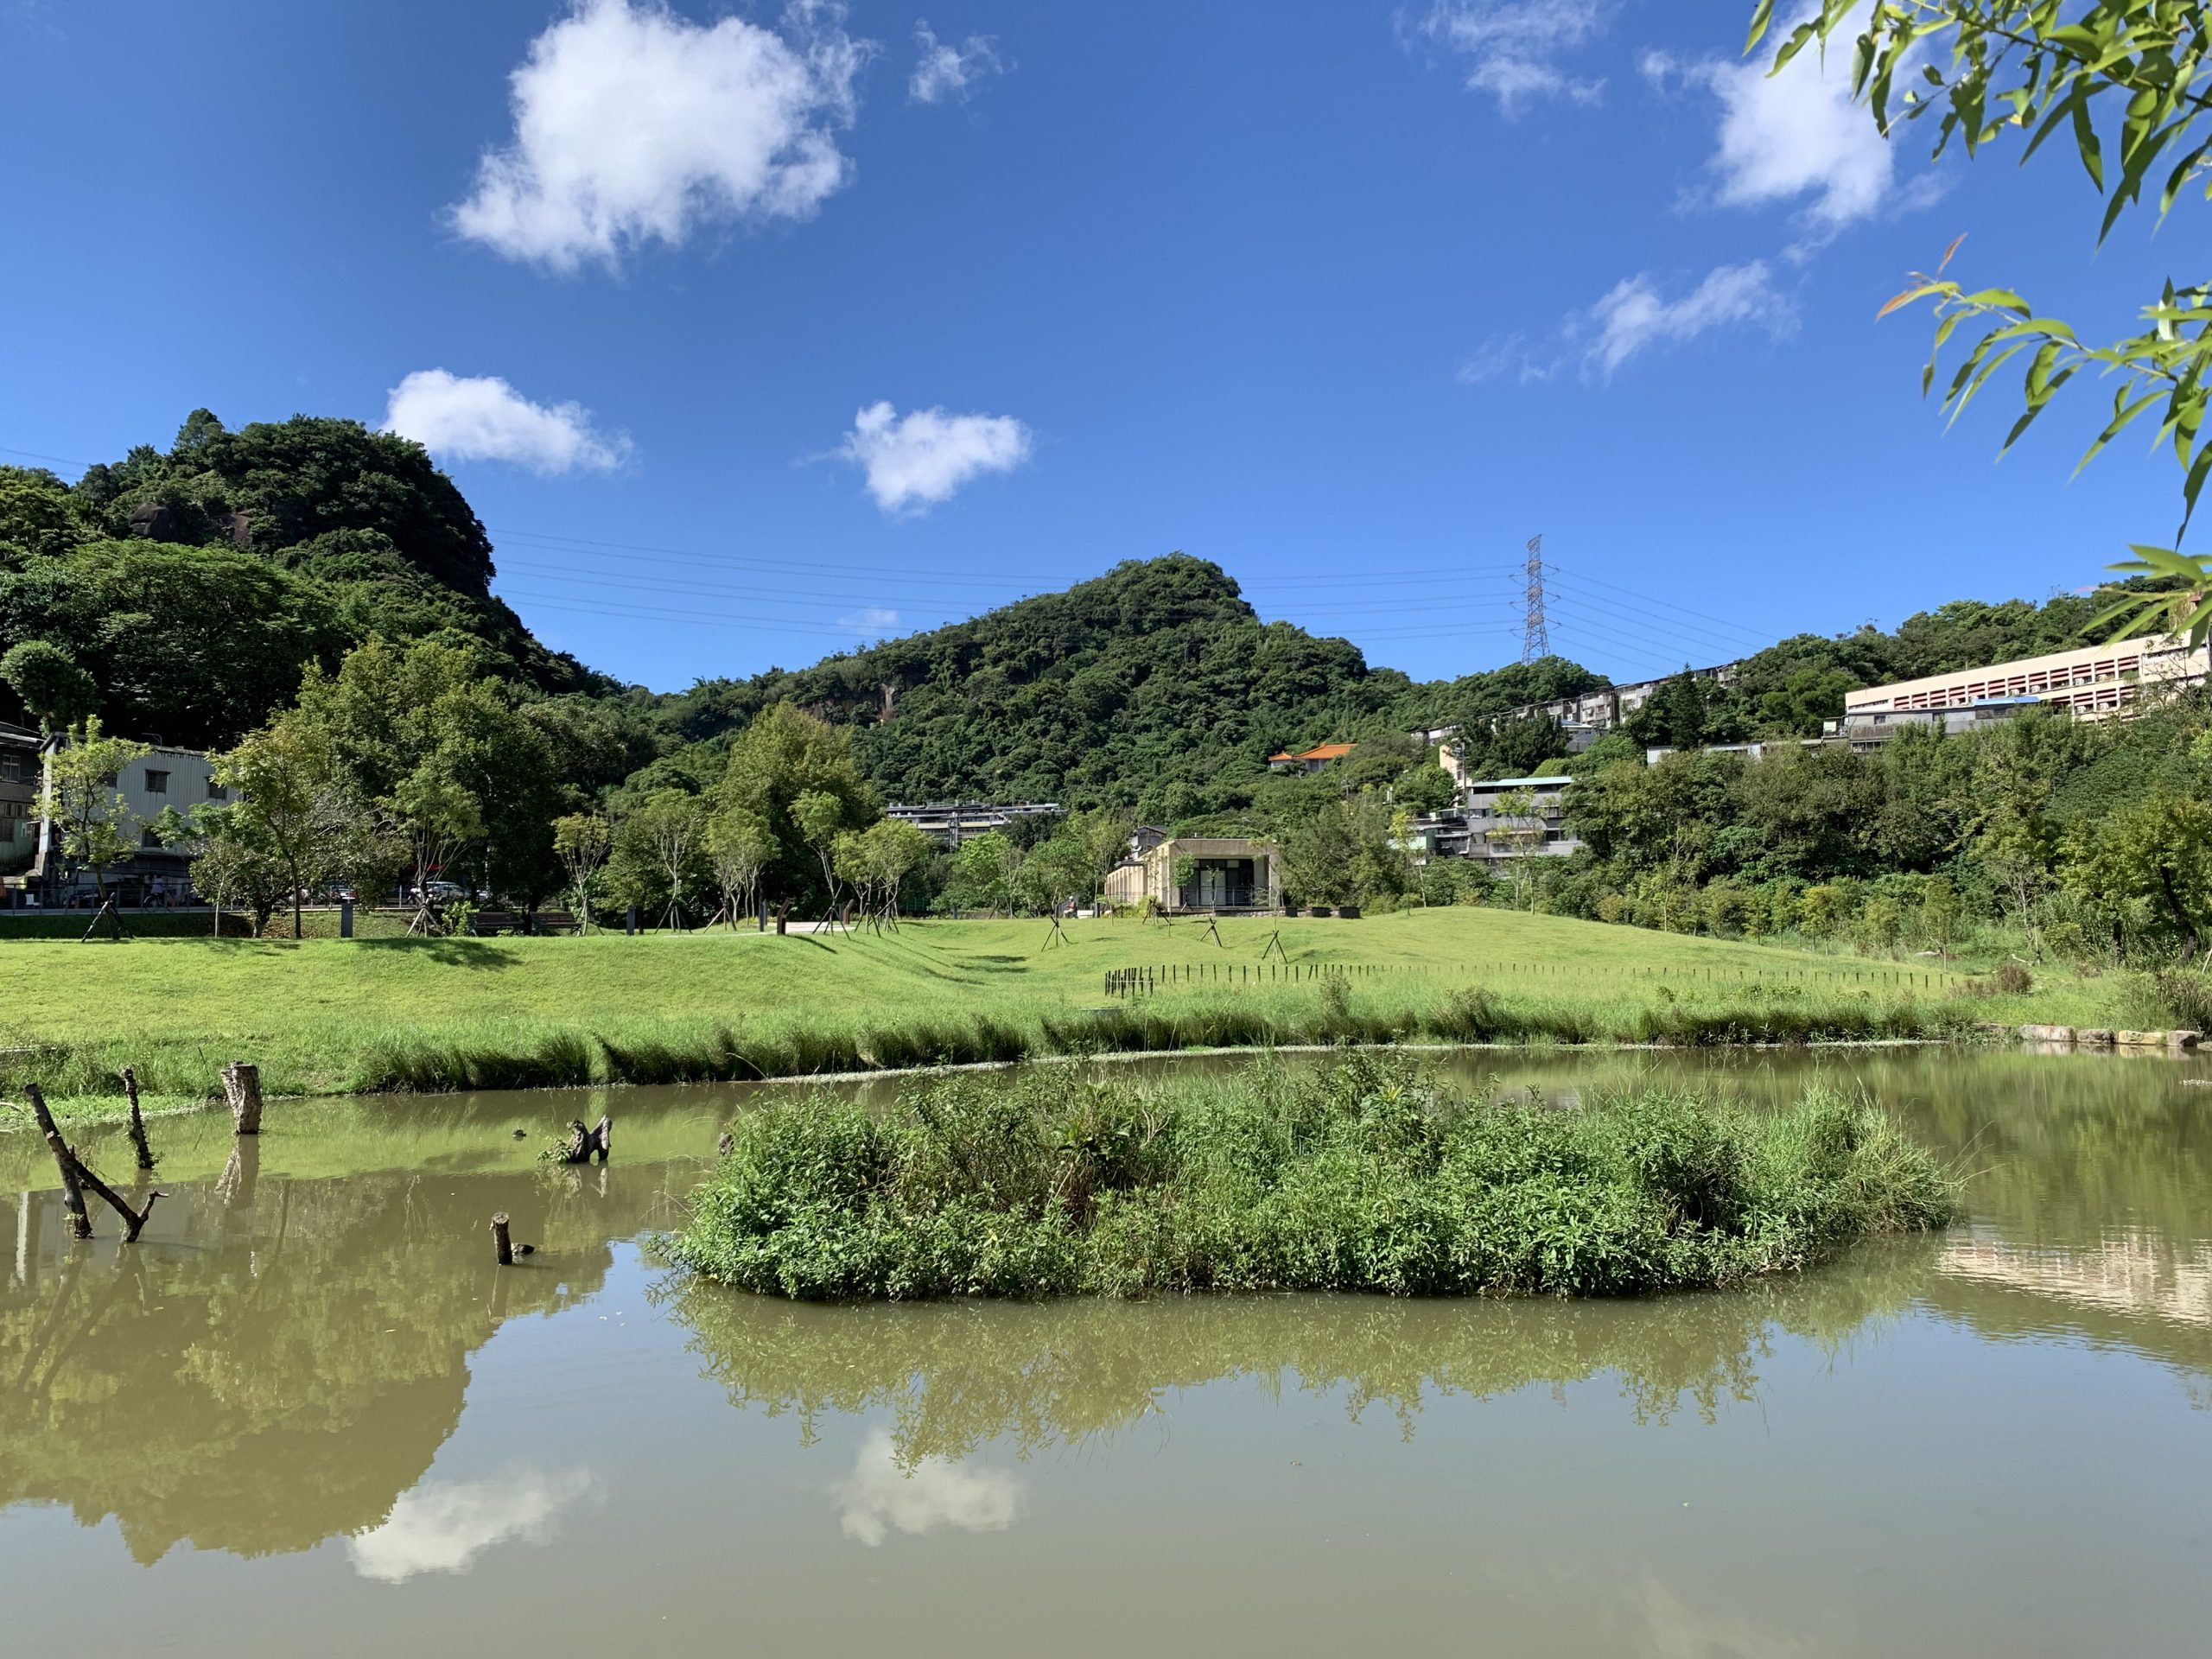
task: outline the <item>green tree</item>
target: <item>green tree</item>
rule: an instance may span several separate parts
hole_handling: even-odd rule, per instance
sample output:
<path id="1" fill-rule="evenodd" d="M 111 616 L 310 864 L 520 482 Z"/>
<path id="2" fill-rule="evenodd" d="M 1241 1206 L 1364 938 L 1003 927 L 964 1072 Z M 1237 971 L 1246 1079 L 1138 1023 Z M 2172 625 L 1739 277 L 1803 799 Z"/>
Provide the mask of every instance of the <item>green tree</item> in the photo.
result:
<path id="1" fill-rule="evenodd" d="M 964 839 L 951 855 L 951 879 L 946 895 L 955 909 L 1010 910 L 1024 854 L 1008 837 L 993 831 Z"/>
<path id="2" fill-rule="evenodd" d="M 762 871 L 768 864 L 773 848 L 765 824 L 757 815 L 741 807 L 724 805 L 711 810 L 704 830 L 704 845 L 728 923 L 734 931 L 741 916 L 752 913 Z"/>
<path id="3" fill-rule="evenodd" d="M 566 815 L 553 821 L 553 845 L 576 899 L 582 927 L 588 931 L 590 925 L 590 905 L 593 884 L 609 855 L 613 841 L 612 827 L 604 815 L 596 811 Z"/>
<path id="4" fill-rule="evenodd" d="M 215 758 L 214 778 L 241 798 L 222 817 L 219 834 L 238 852 L 234 862 L 245 873 L 247 852 L 270 860 L 283 870 L 296 939 L 303 936 L 302 906 L 305 891 L 333 877 L 342 861 L 342 849 L 353 830 L 352 804 L 344 799 L 323 736 L 311 723 L 286 715 Z"/>
<path id="5" fill-rule="evenodd" d="M 130 857 L 141 826 L 115 786 L 123 771 L 151 752 L 148 745 L 104 734 L 99 717 L 93 715 L 73 729 L 67 742 L 48 755 L 41 810 L 59 830 L 64 857 L 92 870 L 101 906 L 108 902 L 105 875 L 109 868 Z"/>
<path id="6" fill-rule="evenodd" d="M 2202 948 L 2202 927 L 2212 904 L 2212 806 L 2193 798 L 2162 792 L 2077 827 L 2070 838 L 2063 878 L 2068 887 L 2101 903 L 2138 900 L 2152 913 L 2163 918 L 2178 940 L 2183 961 L 2196 957 Z"/>
<path id="7" fill-rule="evenodd" d="M 712 790 L 718 805 L 746 810 L 762 826 L 771 849 L 760 879 L 769 895 L 798 902 L 817 896 L 825 906 L 834 903 L 835 877 L 823 862 L 839 830 L 863 828 L 880 815 L 874 791 L 863 779 L 855 759 L 852 734 L 783 702 L 764 709 L 731 744 L 724 770 Z M 797 804 L 805 796 L 821 797 L 810 808 L 811 827 L 800 822 Z"/>
<path id="8" fill-rule="evenodd" d="M 0 656 L 0 681 L 9 685 L 46 735 L 86 720 L 95 712 L 99 693 L 94 681 L 64 649 L 47 640 L 33 639 L 18 644 Z"/>

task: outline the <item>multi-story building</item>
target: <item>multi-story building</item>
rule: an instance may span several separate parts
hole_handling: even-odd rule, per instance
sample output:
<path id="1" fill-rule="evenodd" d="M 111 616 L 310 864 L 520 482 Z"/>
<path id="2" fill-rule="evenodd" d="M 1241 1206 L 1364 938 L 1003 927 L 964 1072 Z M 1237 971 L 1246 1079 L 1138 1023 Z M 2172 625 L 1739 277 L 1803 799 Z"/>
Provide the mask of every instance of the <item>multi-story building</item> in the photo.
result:
<path id="1" fill-rule="evenodd" d="M 39 820 L 38 801 L 41 785 L 40 738 L 36 733 L 0 722 L 0 875 L 17 875 L 28 869 L 35 860 Z"/>
<path id="2" fill-rule="evenodd" d="M 1062 808 L 1056 803 L 1020 803 L 1003 804 L 969 802 L 892 804 L 885 809 L 885 817 L 912 823 L 941 844 L 957 847 L 964 838 L 1001 830 L 1023 817 L 1058 815 Z"/>
<path id="3" fill-rule="evenodd" d="M 2209 652 L 2172 637 L 2144 636 L 1847 692 L 1843 723 L 1847 730 L 1857 717 L 1969 707 L 2026 697 L 2069 709 L 2076 718 L 2098 719 L 2126 711 L 2145 699 L 2206 681 Z"/>
<path id="4" fill-rule="evenodd" d="M 190 854 L 163 844 L 154 826 L 168 807 L 188 817 L 197 807 L 228 799 L 226 790 L 213 781 L 212 761 L 202 753 L 157 745 L 123 770 L 114 783 L 126 837 L 137 844 L 127 860 L 105 872 L 107 887 L 127 904 L 141 904 L 158 893 L 181 901 L 188 891 Z M 38 841 L 46 826 L 34 815 L 27 834 L 19 833 L 18 843 L 29 851 L 9 873 L 22 875 L 46 904 L 66 902 L 96 887 L 92 874 L 66 862 L 58 836 L 49 839 L 44 861 L 37 860 Z M 16 755 L 22 746 L 12 728 L 0 728 L 0 756 Z M 50 753 L 42 756 L 29 790 L 34 801 L 45 793 L 45 768 L 52 764 Z M 9 843 L 0 839 L 0 869 L 10 869 L 4 858 Z M 0 779 L 7 776 L 8 761 L 0 758 Z M 38 740 L 30 739 L 35 755 Z"/>
<path id="5" fill-rule="evenodd" d="M 1823 721 L 1823 739 L 1806 741 L 1846 744 L 1856 753 L 1873 753 L 1902 731 L 1909 729 L 1934 729 L 1952 736 L 1983 731 L 2032 709 L 2050 709 L 2063 715 L 2072 712 L 2067 703 L 2036 695 L 1993 697 L 1963 706 L 1848 711 L 1841 719 Z"/>
<path id="6" fill-rule="evenodd" d="M 1463 858 L 1496 866 L 1528 857 L 1562 857 L 1580 849 L 1582 843 L 1565 827 L 1563 798 L 1573 781 L 1567 776 L 1548 774 L 1537 777 L 1473 780 L 1465 785 L 1454 808 L 1413 821 L 1402 845 L 1418 857 Z"/>

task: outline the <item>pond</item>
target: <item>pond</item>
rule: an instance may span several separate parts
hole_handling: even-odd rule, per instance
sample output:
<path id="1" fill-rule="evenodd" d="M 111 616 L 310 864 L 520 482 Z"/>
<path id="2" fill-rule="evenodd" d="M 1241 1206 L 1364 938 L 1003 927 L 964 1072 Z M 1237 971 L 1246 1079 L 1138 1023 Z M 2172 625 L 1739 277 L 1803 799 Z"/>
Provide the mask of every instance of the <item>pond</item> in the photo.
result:
<path id="1" fill-rule="evenodd" d="M 1795 1090 L 1816 1071 L 1860 1081 L 1924 1140 L 1971 1168 L 1967 1225 L 1741 1293 L 1623 1303 L 1416 1303 L 1288 1297 L 1038 1305 L 805 1308 L 684 1282 L 652 1263 L 644 1237 L 672 1224 L 744 1088 L 620 1091 L 613 1163 L 574 1171 L 535 1161 L 560 1121 L 601 1106 L 556 1094 L 273 1106 L 261 1141 L 234 1143 L 216 1116 L 157 1121 L 163 1200 L 141 1246 L 67 1245 L 50 1164 L 31 1136 L 0 1136 L 14 1246 L 0 1300 L 0 1558 L 8 1649 L 224 1654 L 454 1652 L 1046 1653 L 2045 1654 L 2204 1651 L 2212 1605 L 2212 1061 L 1895 1051 L 1666 1057 L 1462 1054 L 1452 1063 L 1471 1084 L 1562 1097 L 1657 1073 L 1762 1098 Z M 502 1209 L 535 1254 L 496 1268 L 486 1222 Z M 86 1151 L 111 1177 L 130 1165 L 118 1138 L 87 1134 Z"/>

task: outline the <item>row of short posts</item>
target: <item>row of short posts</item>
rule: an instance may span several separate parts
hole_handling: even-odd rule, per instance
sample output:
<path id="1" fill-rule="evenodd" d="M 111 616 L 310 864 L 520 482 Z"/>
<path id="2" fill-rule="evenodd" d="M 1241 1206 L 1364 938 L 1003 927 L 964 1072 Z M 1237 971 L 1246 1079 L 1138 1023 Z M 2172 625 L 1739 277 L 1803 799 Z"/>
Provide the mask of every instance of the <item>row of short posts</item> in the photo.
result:
<path id="1" fill-rule="evenodd" d="M 1179 986 L 1217 985 L 1243 987 L 1257 983 L 1311 982 L 1327 977 L 1366 978 L 1416 970 L 1389 964 L 1269 963 L 1250 963 L 1211 962 L 1185 964 L 1170 964 L 1109 970 L 1104 976 L 1104 995 L 1125 998 Z"/>

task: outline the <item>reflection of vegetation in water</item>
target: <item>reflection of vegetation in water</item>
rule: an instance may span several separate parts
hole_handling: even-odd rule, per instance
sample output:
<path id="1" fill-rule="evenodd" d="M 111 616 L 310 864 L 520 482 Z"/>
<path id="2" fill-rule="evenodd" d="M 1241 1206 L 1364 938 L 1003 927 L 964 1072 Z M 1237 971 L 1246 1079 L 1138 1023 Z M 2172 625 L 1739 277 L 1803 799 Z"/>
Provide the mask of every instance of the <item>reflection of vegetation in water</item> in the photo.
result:
<path id="1" fill-rule="evenodd" d="M 628 1187 L 602 1197 L 595 1178 L 549 1192 L 524 1177 L 505 1183 L 367 1175 L 344 1181 L 289 1182 L 258 1177 L 248 1142 L 219 1185 L 175 1191 L 139 1247 L 63 1244 L 54 1193 L 24 1194 L 17 1282 L 0 1286 L 0 1507 L 27 1501 L 63 1503 L 86 1524 L 115 1515 L 134 1556 L 150 1561 L 180 1541 L 250 1554 L 305 1548 L 330 1535 L 376 1525 L 422 1474 L 460 1417 L 469 1356 L 508 1317 L 561 1308 L 598 1288 L 612 1256 L 606 1241 L 645 1221 L 658 1172 L 614 1173 Z M 502 1271 L 492 1266 L 486 1216 L 509 1203 L 543 1248 L 532 1267 Z"/>
<path id="2" fill-rule="evenodd" d="M 1804 1266 L 1862 1236 L 1943 1225 L 1956 1211 L 1952 1183 L 1878 1108 L 1827 1090 L 1763 1114 L 1658 1087 L 1600 1096 L 1568 1112 L 1528 1102 L 1473 1104 L 1407 1058 L 1355 1053 L 1328 1067 L 1257 1065 L 1232 1075 L 1178 1078 L 1153 1086 L 1058 1071 L 918 1083 L 880 1116 L 828 1097 L 772 1106 L 737 1123 L 734 1147 L 697 1194 L 673 1253 L 685 1266 L 740 1287 L 810 1300 L 1205 1290 L 1338 1290 L 1412 1294 L 1619 1294 L 1719 1286 Z"/>
<path id="3" fill-rule="evenodd" d="M 1869 1249 L 1832 1270 L 1724 1294 L 1693 1294 L 1630 1302 L 1446 1302 L 1301 1296 L 839 1307 L 796 1306 L 676 1276 L 662 1287 L 709 1375 L 739 1407 L 798 1415 L 808 1440 L 822 1415 L 889 1409 L 899 1459 L 961 1458 L 983 1440 L 1007 1436 L 1022 1453 L 1116 1435 L 1140 1423 L 1162 1393 L 1240 1376 L 1268 1388 L 1339 1394 L 1352 1418 L 1378 1408 L 1396 1415 L 1407 1437 L 1432 1395 L 1491 1396 L 1539 1383 L 1558 1387 L 1611 1372 L 1639 1421 L 1662 1421 L 1687 1406 L 1710 1419 L 1726 1402 L 1751 1398 L 1777 1332 L 1832 1348 L 1905 1307 L 1925 1280 L 1934 1243 L 1911 1240 Z"/>

